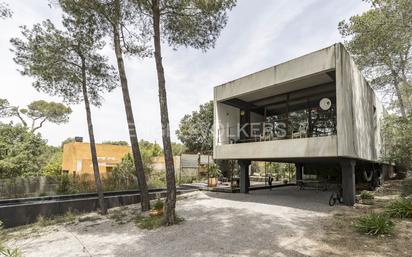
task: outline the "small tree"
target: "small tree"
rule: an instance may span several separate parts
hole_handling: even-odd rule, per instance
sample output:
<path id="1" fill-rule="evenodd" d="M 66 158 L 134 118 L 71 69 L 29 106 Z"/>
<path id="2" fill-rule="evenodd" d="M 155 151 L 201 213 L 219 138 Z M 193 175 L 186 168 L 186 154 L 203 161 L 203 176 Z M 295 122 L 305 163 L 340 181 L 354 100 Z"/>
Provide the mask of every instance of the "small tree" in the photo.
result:
<path id="1" fill-rule="evenodd" d="M 112 90 L 117 86 L 114 68 L 107 64 L 107 59 L 99 54 L 97 50 L 102 49 L 104 45 L 101 39 L 103 35 L 96 30 L 97 22 L 93 16 L 84 15 L 80 18 L 63 16 L 63 24 L 68 31 L 63 32 L 57 29 L 49 20 L 42 23 L 34 25 L 33 30 L 23 26 L 23 35 L 27 41 L 15 38 L 11 40 L 16 56 L 14 60 L 23 67 L 22 74 L 34 77 L 36 81 L 32 85 L 38 90 L 54 95 L 63 97 L 64 101 L 73 104 L 84 100 L 90 141 L 90 147 L 96 186 L 99 198 L 100 207 L 103 214 L 107 213 L 103 195 L 96 150 L 90 105 L 100 106 L 103 92 Z"/>
<path id="2" fill-rule="evenodd" d="M 143 163 L 139 145 L 130 97 L 127 78 L 124 61 L 124 54 L 128 54 L 133 55 L 137 54 L 144 55 L 145 48 L 142 44 L 145 33 L 134 33 L 140 25 L 136 19 L 136 13 L 135 6 L 130 4 L 129 0 L 80 0 L 76 1 L 70 0 L 58 0 L 64 11 L 80 18 L 87 13 L 95 16 L 99 21 L 94 28 L 111 37 L 116 58 L 122 91 L 125 110 L 128 126 L 130 139 L 140 191 L 141 197 L 141 204 L 143 212 L 150 210 L 150 202 L 147 185 L 144 173 Z"/>
<path id="3" fill-rule="evenodd" d="M 167 189 L 167 195 L 165 205 L 165 225 L 173 225 L 176 221 L 175 209 L 176 199 L 176 188 L 174 166 L 172 148 L 170 137 L 170 130 L 165 77 L 162 57 L 161 42 L 165 41 L 172 47 L 184 46 L 199 49 L 206 50 L 213 47 L 221 31 L 227 23 L 227 10 L 231 9 L 235 4 L 235 0 L 222 0 L 208 1 L 204 0 L 196 1 L 191 0 L 183 1 L 153 0 L 133 0 L 138 7 L 141 17 L 142 31 L 153 37 L 154 54 L 158 80 L 159 101 L 160 109 L 162 132 L 163 146 L 165 157 Z"/>
<path id="4" fill-rule="evenodd" d="M 46 161 L 43 157 L 48 151 L 46 141 L 42 138 L 40 134 L 33 134 L 20 124 L 15 125 L 11 124 L 6 124 L 0 123 L 0 178 L 8 178 L 32 175 L 40 175 L 40 172 Z"/>
<path id="5" fill-rule="evenodd" d="M 386 161 L 396 164 L 399 177 L 405 177 L 408 170 L 412 170 L 412 158 L 411 160 L 412 152 L 412 114 L 409 114 L 408 119 L 394 115 L 388 115 L 384 120 L 382 132 L 383 132 L 384 144 L 384 150 L 383 156 Z"/>
<path id="6" fill-rule="evenodd" d="M 191 115 L 188 114 L 183 117 L 179 125 L 179 129 L 175 132 L 178 138 L 187 148 L 189 152 L 196 153 L 206 153 L 211 154 L 213 147 L 213 135 L 212 131 L 213 127 L 213 100 L 199 106 L 199 111 L 193 111 Z"/>
<path id="7" fill-rule="evenodd" d="M 346 40 L 346 45 L 348 49 L 355 58 L 355 60 L 375 88 L 380 90 L 390 97 L 393 106 L 398 107 L 403 118 L 406 118 L 409 108 L 411 108 L 411 101 L 412 47 L 412 1 L 408 0 L 365 0 L 370 3 L 373 8 L 362 14 L 350 17 L 349 21 L 341 21 L 338 27 L 341 34 Z M 392 95 L 396 96 L 392 102 Z"/>
<path id="8" fill-rule="evenodd" d="M 42 127 L 45 122 L 48 121 L 52 123 L 59 124 L 65 123 L 69 121 L 69 116 L 72 111 L 70 107 L 68 107 L 61 103 L 49 102 L 42 100 L 34 101 L 29 104 L 26 109 L 8 105 L 7 99 L 0 99 L 0 116 L 4 116 L 9 117 L 14 116 L 20 119 L 20 120 L 24 127 L 29 127 L 27 120 L 23 117 L 25 116 L 31 120 L 30 130 L 34 132 Z M 4 110 L 3 113 L 1 110 Z"/>

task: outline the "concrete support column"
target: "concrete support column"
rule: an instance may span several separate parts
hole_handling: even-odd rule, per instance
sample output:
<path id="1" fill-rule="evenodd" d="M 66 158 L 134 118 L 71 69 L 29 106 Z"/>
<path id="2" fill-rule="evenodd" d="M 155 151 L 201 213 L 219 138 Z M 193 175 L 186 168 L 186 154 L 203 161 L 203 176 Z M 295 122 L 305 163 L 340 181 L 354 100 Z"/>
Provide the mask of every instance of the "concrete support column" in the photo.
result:
<path id="1" fill-rule="evenodd" d="M 247 160 L 240 160 L 238 161 L 240 168 L 240 192 L 243 193 L 248 193 L 249 191 L 250 182 L 249 177 L 249 166 L 251 163 L 251 161 Z"/>
<path id="2" fill-rule="evenodd" d="M 345 205 L 352 206 L 354 205 L 355 201 L 356 192 L 355 179 L 355 171 L 356 161 L 354 160 L 342 160 L 340 163 L 342 175 L 343 200 Z"/>
<path id="3" fill-rule="evenodd" d="M 297 163 L 295 164 L 296 168 L 296 181 L 302 180 L 303 178 L 303 165 L 301 163 Z"/>

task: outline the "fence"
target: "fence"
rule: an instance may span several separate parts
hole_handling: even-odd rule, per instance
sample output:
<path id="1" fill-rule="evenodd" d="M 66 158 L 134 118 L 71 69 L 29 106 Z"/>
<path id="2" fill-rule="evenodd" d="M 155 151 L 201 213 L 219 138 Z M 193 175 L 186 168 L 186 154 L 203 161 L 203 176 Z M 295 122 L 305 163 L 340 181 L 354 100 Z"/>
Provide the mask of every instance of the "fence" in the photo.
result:
<path id="1" fill-rule="evenodd" d="M 8 198 L 27 197 L 47 195 L 54 195 L 58 187 L 58 181 L 52 178 L 44 177 L 31 177 L 23 178 L 17 177 L 19 178 L 4 179 L 0 179 L 0 198 Z"/>

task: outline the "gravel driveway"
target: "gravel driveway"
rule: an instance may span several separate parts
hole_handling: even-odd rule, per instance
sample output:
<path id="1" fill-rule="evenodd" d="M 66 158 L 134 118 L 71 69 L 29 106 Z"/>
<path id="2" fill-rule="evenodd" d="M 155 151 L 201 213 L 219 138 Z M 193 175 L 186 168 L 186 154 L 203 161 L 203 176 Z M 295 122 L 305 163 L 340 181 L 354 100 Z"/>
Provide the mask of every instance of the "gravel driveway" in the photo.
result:
<path id="1" fill-rule="evenodd" d="M 186 256 L 320 256 L 322 247 L 319 239 L 323 234 L 321 221 L 330 214 L 332 208 L 327 205 L 329 193 L 316 191 L 299 191 L 294 187 L 286 187 L 270 190 L 253 191 L 248 194 L 236 194 L 201 192 L 195 192 L 184 195 L 182 199 L 178 201 L 177 210 L 179 215 L 186 220 L 179 225 L 150 231 L 137 228 L 133 222 L 120 224 L 112 219 L 104 218 L 93 221 L 77 222 L 73 224 L 56 225 L 38 229 L 35 233 L 32 228 L 13 233 L 15 238 L 8 242 L 10 246 L 18 247 L 23 251 L 24 255 L 29 257 L 80 256 L 177 256 L 181 257 Z M 128 211 L 137 209 L 137 205 L 126 207 Z"/>

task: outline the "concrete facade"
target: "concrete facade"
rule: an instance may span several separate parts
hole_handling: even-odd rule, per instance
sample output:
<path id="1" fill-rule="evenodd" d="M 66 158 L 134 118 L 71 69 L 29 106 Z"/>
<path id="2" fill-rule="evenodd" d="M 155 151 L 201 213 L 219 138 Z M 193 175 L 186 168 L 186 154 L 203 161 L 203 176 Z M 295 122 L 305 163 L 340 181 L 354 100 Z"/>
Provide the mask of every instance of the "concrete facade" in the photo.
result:
<path id="1" fill-rule="evenodd" d="M 383 152 L 380 130 L 384 109 L 373 90 L 361 74 L 347 51 L 342 44 L 336 44 L 329 47 L 227 83 L 214 88 L 214 122 L 215 126 L 214 159 L 283 160 L 281 159 L 336 157 L 352 158 L 378 162 Z M 223 103 L 226 100 L 236 98 L 262 98 L 268 95 L 275 95 L 312 87 L 318 84 L 328 82 L 323 74 L 335 70 L 336 78 L 337 135 L 319 138 L 308 138 L 290 139 L 260 142 L 253 142 L 245 144 L 231 144 L 223 139 L 228 133 L 235 134 L 239 128 L 239 117 L 240 109 Z"/>
<path id="2" fill-rule="evenodd" d="M 301 168 L 308 162 L 330 162 L 340 166 L 342 171 L 342 184 L 345 203 L 351 206 L 354 202 L 355 182 L 355 172 L 357 163 L 362 163 L 363 167 L 370 167 L 375 171 L 375 165 L 382 165 L 379 161 L 384 153 L 383 142 L 380 132 L 381 123 L 385 110 L 373 90 L 369 85 L 342 44 L 338 43 L 331 46 L 215 87 L 214 92 L 214 112 L 215 138 L 213 151 L 214 159 L 238 160 L 240 164 L 240 170 L 246 170 L 247 163 L 251 161 L 273 161 L 295 163 Z M 332 97 L 334 117 L 333 133 L 320 136 L 307 134 L 298 138 L 293 138 L 294 132 L 280 140 L 264 140 L 254 137 L 247 141 L 239 135 L 245 119 L 251 124 L 246 127 L 252 135 L 253 127 L 253 122 L 266 122 L 268 106 L 286 102 L 286 124 L 291 121 L 289 108 L 293 100 L 296 107 L 301 100 L 301 106 L 309 106 L 309 95 L 320 94 Z M 311 108 L 320 109 L 320 102 L 313 108 L 313 101 L 310 108 L 305 110 L 308 114 L 308 123 L 312 120 Z M 245 185 L 241 185 L 241 191 L 247 192 Z M 241 181 L 247 182 L 249 178 L 243 178 L 241 173 Z"/>

